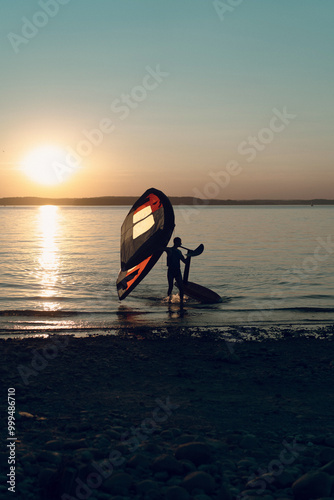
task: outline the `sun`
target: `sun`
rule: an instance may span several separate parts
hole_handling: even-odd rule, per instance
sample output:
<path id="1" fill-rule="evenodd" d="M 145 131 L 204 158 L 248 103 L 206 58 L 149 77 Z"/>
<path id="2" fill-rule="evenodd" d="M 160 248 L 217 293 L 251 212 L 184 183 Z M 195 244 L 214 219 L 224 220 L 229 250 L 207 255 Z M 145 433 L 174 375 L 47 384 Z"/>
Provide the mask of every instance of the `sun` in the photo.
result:
<path id="1" fill-rule="evenodd" d="M 66 152 L 61 147 L 54 145 L 43 145 L 33 150 L 25 157 L 21 163 L 21 168 L 25 175 L 27 175 L 34 182 L 47 186 L 54 186 L 65 181 L 72 172 L 70 168 L 66 166 Z M 63 175 L 65 171 L 67 175 Z"/>

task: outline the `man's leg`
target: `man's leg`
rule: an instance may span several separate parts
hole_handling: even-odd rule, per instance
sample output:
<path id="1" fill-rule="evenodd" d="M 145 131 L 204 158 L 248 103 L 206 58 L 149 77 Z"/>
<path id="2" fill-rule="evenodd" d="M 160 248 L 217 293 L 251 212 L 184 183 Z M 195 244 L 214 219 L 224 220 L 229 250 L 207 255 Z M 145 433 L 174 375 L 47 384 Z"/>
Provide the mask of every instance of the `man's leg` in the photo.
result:
<path id="1" fill-rule="evenodd" d="M 169 269 L 168 270 L 167 274 L 168 282 L 168 290 L 167 294 L 169 298 L 169 302 L 171 299 L 171 295 L 173 288 L 174 273 Z"/>
<path id="2" fill-rule="evenodd" d="M 180 303 L 182 309 L 183 306 L 183 300 L 184 296 L 183 281 L 181 271 L 179 271 L 175 276 L 175 278 L 177 285 L 179 289 Z"/>

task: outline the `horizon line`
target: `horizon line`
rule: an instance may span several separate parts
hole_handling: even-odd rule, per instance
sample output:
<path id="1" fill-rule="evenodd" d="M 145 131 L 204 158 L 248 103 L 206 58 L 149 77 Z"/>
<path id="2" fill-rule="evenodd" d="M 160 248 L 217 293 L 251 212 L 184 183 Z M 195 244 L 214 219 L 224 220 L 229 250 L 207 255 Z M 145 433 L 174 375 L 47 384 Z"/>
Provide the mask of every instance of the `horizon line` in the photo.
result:
<path id="1" fill-rule="evenodd" d="M 100 206 L 125 205 L 132 205 L 140 196 L 104 195 L 106 196 L 82 197 L 59 197 L 55 198 L 51 197 L 29 196 L 7 197 L 0 198 L 0 205 L 4 206 L 23 205 L 42 205 L 55 203 L 62 205 L 92 205 L 96 204 Z M 201 198 L 190 196 L 169 196 L 170 200 L 175 204 L 184 205 L 193 205 L 197 206 L 214 205 L 270 204 L 321 204 L 334 204 L 334 199 L 319 198 L 305 199 L 292 198 L 288 199 L 283 199 L 273 198 L 269 199 L 263 198 L 237 199 L 223 199 Z"/>

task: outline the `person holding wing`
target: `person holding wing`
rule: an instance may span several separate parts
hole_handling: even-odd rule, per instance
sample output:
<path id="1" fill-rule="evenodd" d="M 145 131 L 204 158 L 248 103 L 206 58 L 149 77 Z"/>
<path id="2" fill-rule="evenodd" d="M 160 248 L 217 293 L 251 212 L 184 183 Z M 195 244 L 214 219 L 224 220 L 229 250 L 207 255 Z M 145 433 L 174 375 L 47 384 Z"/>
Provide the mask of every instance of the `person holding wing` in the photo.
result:
<path id="1" fill-rule="evenodd" d="M 168 269 L 167 273 L 168 285 L 168 292 L 167 292 L 169 303 L 171 300 L 171 296 L 173 288 L 174 278 L 179 289 L 180 301 L 180 305 L 182 309 L 183 305 L 183 294 L 184 296 L 183 287 L 183 281 L 180 266 L 180 262 L 186 263 L 186 259 L 183 255 L 179 248 L 182 244 L 180 237 L 175 237 L 173 243 L 174 243 L 173 247 L 166 247 L 165 250 L 167 254 L 167 263 Z"/>

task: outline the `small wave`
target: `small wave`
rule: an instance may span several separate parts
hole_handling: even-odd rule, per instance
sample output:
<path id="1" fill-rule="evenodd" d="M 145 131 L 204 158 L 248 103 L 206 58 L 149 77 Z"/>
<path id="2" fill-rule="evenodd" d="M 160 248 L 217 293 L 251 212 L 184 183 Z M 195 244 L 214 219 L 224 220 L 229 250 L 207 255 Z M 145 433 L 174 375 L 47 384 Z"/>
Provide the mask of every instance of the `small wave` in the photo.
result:
<path id="1" fill-rule="evenodd" d="M 323 312 L 334 313 L 334 308 L 330 307 L 296 307 L 294 308 L 289 308 L 285 309 L 283 308 L 280 310 L 290 311 L 309 312 Z"/>
<path id="2" fill-rule="evenodd" d="M 269 308 L 271 307 L 265 308 L 266 307 L 253 309 L 251 308 L 247 308 L 239 309 L 237 308 L 229 309 L 229 312 L 238 313 L 248 313 L 265 311 L 272 312 L 306 312 L 313 313 L 317 312 L 322 313 L 324 312 L 329 313 L 334 313 L 334 308 L 330 307 L 311 307 L 299 306 L 301 307 L 273 308 Z"/>
<path id="3" fill-rule="evenodd" d="M 55 317 L 70 316 L 74 316 L 80 314 L 78 311 L 70 311 L 58 310 L 54 311 L 48 310 L 7 310 L 5 311 L 0 311 L 0 317 L 17 316 L 23 316 L 46 317 Z"/>
<path id="4" fill-rule="evenodd" d="M 334 295 L 330 294 L 311 294 L 309 295 L 303 295 L 302 299 L 303 298 L 310 299 L 317 299 L 315 300 L 322 299 L 329 299 L 333 300 L 334 296 Z"/>

